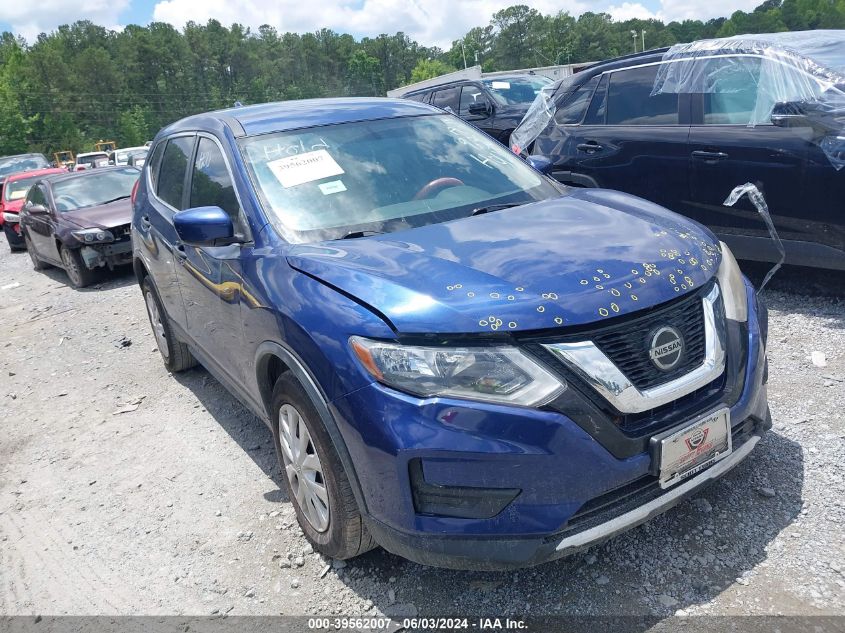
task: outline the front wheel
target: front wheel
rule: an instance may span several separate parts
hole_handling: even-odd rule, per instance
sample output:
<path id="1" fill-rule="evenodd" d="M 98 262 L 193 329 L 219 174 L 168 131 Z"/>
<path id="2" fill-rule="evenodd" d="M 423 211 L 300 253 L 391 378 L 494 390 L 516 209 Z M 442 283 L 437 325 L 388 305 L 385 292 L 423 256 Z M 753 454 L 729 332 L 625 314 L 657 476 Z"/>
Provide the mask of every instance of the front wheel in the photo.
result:
<path id="1" fill-rule="evenodd" d="M 73 286 L 77 288 L 83 288 L 88 286 L 94 282 L 96 277 L 95 272 L 88 268 L 85 264 L 80 254 L 78 249 L 70 249 L 64 246 L 60 246 L 60 254 L 64 269 Z"/>
<path id="2" fill-rule="evenodd" d="M 34 246 L 28 234 L 24 233 L 24 240 L 26 248 L 31 260 L 34 270 L 39 271 L 44 270 L 47 266 L 38 256 Z"/>
<path id="3" fill-rule="evenodd" d="M 365 528 L 347 476 L 332 442 L 311 400 L 297 379 L 288 370 L 277 380 L 272 394 L 273 432 L 277 453 L 290 500 L 294 507 L 299 524 L 305 535 L 317 551 L 332 558 L 343 559 L 351 558 L 374 548 L 376 544 Z"/>

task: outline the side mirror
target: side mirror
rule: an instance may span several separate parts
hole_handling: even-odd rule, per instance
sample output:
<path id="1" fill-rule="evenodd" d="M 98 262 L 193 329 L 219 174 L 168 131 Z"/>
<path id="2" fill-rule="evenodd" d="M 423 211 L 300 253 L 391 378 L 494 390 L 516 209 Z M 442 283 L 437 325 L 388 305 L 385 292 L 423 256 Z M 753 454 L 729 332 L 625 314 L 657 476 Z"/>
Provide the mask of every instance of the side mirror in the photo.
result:
<path id="1" fill-rule="evenodd" d="M 541 155 L 529 155 L 526 160 L 534 169 L 545 175 L 549 175 L 552 169 L 553 163 L 549 158 Z"/>
<path id="2" fill-rule="evenodd" d="M 483 101 L 479 102 L 477 101 L 470 104 L 468 108 L 468 114 L 475 116 L 487 116 L 489 112 L 489 105 Z"/>
<path id="3" fill-rule="evenodd" d="M 236 242 L 233 223 L 229 215 L 219 207 L 212 206 L 187 209 L 178 212 L 173 216 L 174 226 L 179 239 L 186 244 L 196 246 L 221 246 Z"/>
<path id="4" fill-rule="evenodd" d="M 779 127 L 807 127 L 812 125 L 799 103 L 790 102 L 780 102 L 775 104 L 772 112 L 771 119 L 772 124 Z"/>
<path id="5" fill-rule="evenodd" d="M 31 204 L 26 206 L 26 211 L 31 215 L 46 215 L 48 212 L 45 206 L 38 204 Z"/>

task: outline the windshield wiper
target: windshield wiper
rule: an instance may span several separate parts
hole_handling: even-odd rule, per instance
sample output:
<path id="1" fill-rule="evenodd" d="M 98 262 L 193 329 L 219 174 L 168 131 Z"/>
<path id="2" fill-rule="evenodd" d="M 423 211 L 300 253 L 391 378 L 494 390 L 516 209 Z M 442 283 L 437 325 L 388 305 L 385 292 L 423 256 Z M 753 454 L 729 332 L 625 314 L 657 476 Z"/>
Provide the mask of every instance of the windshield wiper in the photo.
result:
<path id="1" fill-rule="evenodd" d="M 103 202 L 96 206 L 102 205 L 109 204 L 111 204 L 109 203 L 132 197 L 129 195 L 123 195 Z M 90 205 L 93 206 L 95 205 Z"/>
<path id="2" fill-rule="evenodd" d="M 523 205 L 525 202 L 514 202 L 508 203 L 498 204 L 475 208 L 471 213 L 470 216 L 474 216 L 484 214 L 490 212 L 497 211 Z"/>
<path id="3" fill-rule="evenodd" d="M 384 233 L 381 231 L 359 230 L 357 231 L 351 231 L 342 236 L 340 239 L 352 239 L 377 235 Z"/>

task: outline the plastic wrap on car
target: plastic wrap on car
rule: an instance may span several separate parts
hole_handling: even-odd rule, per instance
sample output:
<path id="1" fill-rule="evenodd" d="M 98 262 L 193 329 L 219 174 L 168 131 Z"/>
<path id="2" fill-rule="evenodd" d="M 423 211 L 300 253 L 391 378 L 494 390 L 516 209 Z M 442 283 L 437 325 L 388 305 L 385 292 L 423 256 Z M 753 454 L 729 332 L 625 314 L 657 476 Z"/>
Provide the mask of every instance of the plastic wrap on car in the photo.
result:
<path id="1" fill-rule="evenodd" d="M 790 106 L 813 120 L 815 131 L 814 140 L 837 170 L 845 166 L 845 39 L 840 31 L 819 31 L 749 35 L 721 38 L 674 45 L 663 55 L 663 61 L 673 62 L 659 66 L 652 94 L 729 94 L 736 91 L 719 84 L 727 77 L 736 78 L 732 85 L 743 88 L 750 84 L 757 87 L 756 105 L 749 115 L 748 126 L 771 123 L 774 107 L 785 108 L 784 114 L 790 114 Z"/>
<path id="2" fill-rule="evenodd" d="M 767 274 L 758 288 L 758 293 L 762 292 L 769 281 L 782 265 L 786 258 L 786 253 L 785 248 L 777 232 L 772 219 L 764 196 L 760 190 L 752 183 L 746 183 L 734 188 L 723 203 L 724 206 L 734 206 L 738 200 L 744 196 L 747 196 L 765 222 L 774 243 L 780 255 L 780 259 L 776 264 Z"/>
<path id="3" fill-rule="evenodd" d="M 556 102 L 561 101 L 555 98 L 555 94 L 564 94 L 569 92 L 569 88 L 576 80 L 572 77 L 568 77 L 556 83 L 542 88 L 531 105 L 520 123 L 511 134 L 509 144 L 512 151 L 518 155 L 525 153 L 531 145 L 540 135 L 554 118 L 556 110 Z"/>

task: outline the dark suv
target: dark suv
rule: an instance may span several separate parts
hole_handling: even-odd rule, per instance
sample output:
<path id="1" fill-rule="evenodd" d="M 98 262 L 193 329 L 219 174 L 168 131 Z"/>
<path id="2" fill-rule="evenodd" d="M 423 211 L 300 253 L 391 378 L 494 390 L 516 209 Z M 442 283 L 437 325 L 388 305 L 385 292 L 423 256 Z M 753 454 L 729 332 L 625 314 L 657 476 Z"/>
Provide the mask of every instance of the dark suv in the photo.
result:
<path id="1" fill-rule="evenodd" d="M 541 89 L 553 83 L 549 78 L 538 75 L 513 75 L 475 80 L 463 80 L 413 91 L 405 94 L 404 98 L 430 104 L 458 115 L 492 137 L 506 145 L 513 130 L 520 122 Z"/>
<path id="2" fill-rule="evenodd" d="M 776 228 L 785 245 L 789 263 L 845 270 L 845 171 L 840 169 L 845 165 L 845 31 L 816 31 L 757 35 L 698 42 L 621 58 L 597 65 L 544 90 L 510 140 L 513 151 L 547 159 L 549 173 L 562 182 L 575 186 L 612 188 L 641 196 L 699 221 L 710 227 L 740 258 L 775 262 L 779 255 L 761 218 L 747 199 L 730 208 L 722 205 L 735 186 L 753 182 L 764 194 Z"/>

